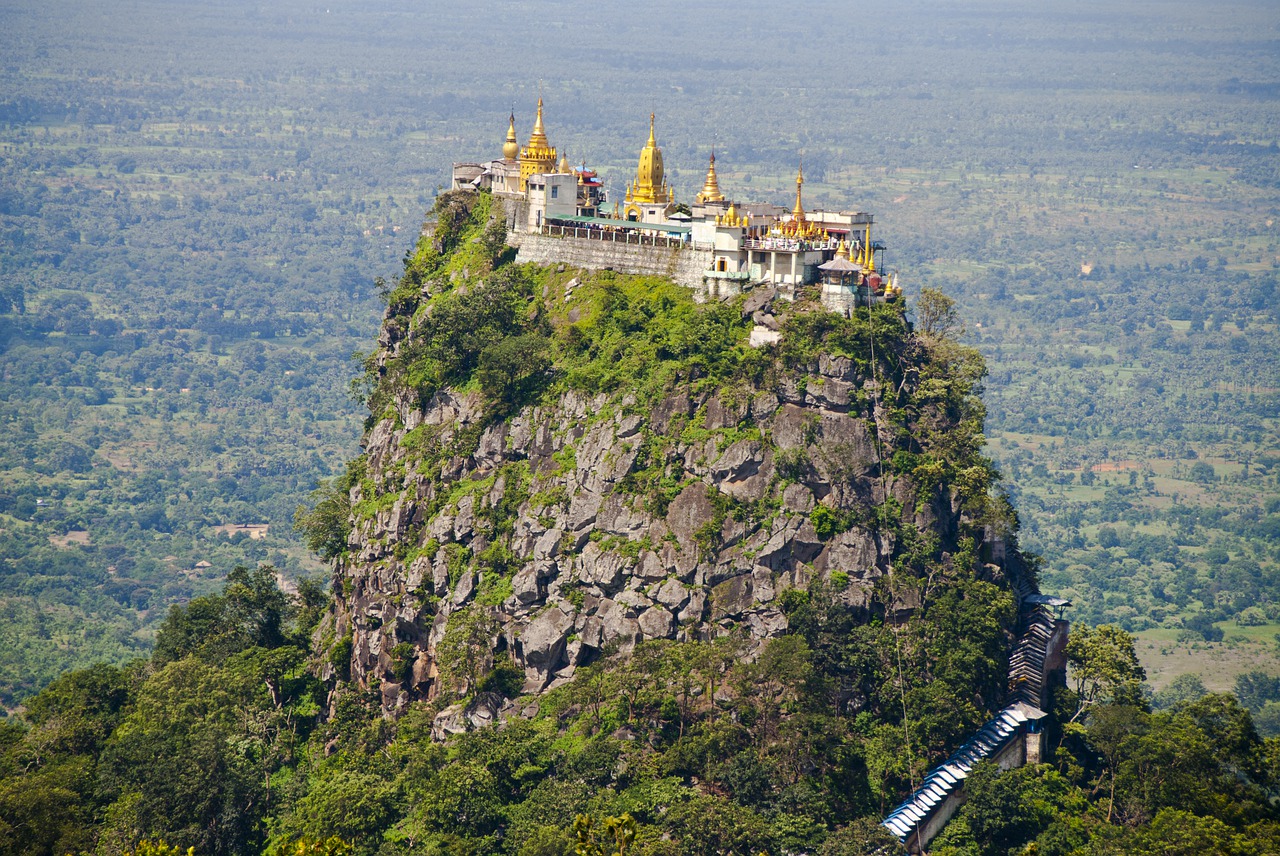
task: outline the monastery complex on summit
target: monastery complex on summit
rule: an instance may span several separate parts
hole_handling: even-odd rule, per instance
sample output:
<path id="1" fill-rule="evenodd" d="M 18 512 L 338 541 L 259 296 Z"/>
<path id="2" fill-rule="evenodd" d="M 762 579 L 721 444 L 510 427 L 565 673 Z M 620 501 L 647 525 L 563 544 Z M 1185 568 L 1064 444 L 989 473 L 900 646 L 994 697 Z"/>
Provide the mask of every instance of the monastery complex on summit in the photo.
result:
<path id="1" fill-rule="evenodd" d="M 518 248 L 518 261 L 561 262 L 584 268 L 663 275 L 694 289 L 700 299 L 727 297 L 758 286 L 770 286 L 792 300 L 800 287 L 815 285 L 823 303 L 833 311 L 848 313 L 854 306 L 899 298 L 900 288 L 883 273 L 882 244 L 872 239 L 872 215 L 859 212 L 805 210 L 802 197 L 803 172 L 797 174 L 794 207 L 732 201 L 720 188 L 713 151 L 702 188 L 690 205 L 679 205 L 666 179 L 662 150 L 657 144 L 654 116 L 650 117 L 649 137 L 640 152 L 636 173 L 620 200 L 610 200 L 597 173 L 585 167 L 575 170 L 548 140 L 539 97 L 535 123 L 527 144 L 519 146 L 513 114 L 499 160 L 453 164 L 452 188 L 489 191 L 505 205 L 510 244 Z"/>

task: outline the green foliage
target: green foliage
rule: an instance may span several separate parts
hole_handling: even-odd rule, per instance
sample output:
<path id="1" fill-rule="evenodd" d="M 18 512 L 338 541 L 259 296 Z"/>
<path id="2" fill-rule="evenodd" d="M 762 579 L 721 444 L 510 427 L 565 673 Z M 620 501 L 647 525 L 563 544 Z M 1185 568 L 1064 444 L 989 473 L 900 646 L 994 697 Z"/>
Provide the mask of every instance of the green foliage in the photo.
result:
<path id="1" fill-rule="evenodd" d="M 1055 771 L 1041 767 L 1027 767 L 1005 773 L 989 762 L 979 762 L 965 780 L 966 803 L 955 820 L 930 848 L 943 856 L 960 853 L 974 853 L 980 856 L 1004 856 L 1037 837 L 1057 821 L 1081 816 L 1089 806 L 1083 794 Z"/>
<path id="2" fill-rule="evenodd" d="M 274 841 L 263 856 L 349 856 L 355 851 L 351 843 L 336 836 L 331 836 L 326 839 L 308 839 L 304 837 Z"/>
<path id="3" fill-rule="evenodd" d="M 451 614 L 443 637 L 437 647 L 437 656 L 441 669 L 440 679 L 443 692 L 458 695 L 466 695 L 474 692 L 482 679 L 490 670 L 492 665 L 492 651 L 491 638 L 497 631 L 497 623 L 489 609 L 479 604 L 472 604 Z"/>
<path id="4" fill-rule="evenodd" d="M 1168 686 L 1152 695 L 1151 702 L 1153 709 L 1160 710 L 1169 709 L 1184 703 L 1194 701 L 1208 694 L 1208 690 L 1198 676 L 1189 674 L 1179 676 L 1170 682 Z M 1248 705 L 1240 694 L 1238 678 L 1237 687 L 1237 697 L 1241 698 L 1242 704 Z"/>
<path id="5" fill-rule="evenodd" d="M 495 660 L 492 667 L 476 687 L 478 692 L 493 692 L 508 698 L 515 698 L 521 694 L 525 680 L 524 671 L 509 657 L 500 657 Z"/>
<path id="6" fill-rule="evenodd" d="M 195 856 L 195 847 L 190 847 L 185 851 L 176 846 L 168 844 L 162 840 L 154 841 L 145 838 L 132 850 L 127 852 L 124 856 Z"/>
<path id="7" fill-rule="evenodd" d="M 903 849 L 895 836 L 873 818 L 864 818 L 835 830 L 827 838 L 818 852 L 818 856 L 876 856 L 901 853 Z"/>
<path id="8" fill-rule="evenodd" d="M 232 570 L 223 593 L 199 597 L 187 605 L 173 607 L 157 635 L 154 658 L 160 664 L 194 654 L 208 659 L 224 658 L 251 647 L 276 647 L 284 642 L 288 624 L 295 611 L 295 606 L 277 586 L 274 567 L 263 565 L 255 569 L 239 566 Z"/>
<path id="9" fill-rule="evenodd" d="M 361 457 L 349 463 L 343 476 L 321 484 L 311 495 L 312 507 L 298 506 L 294 516 L 294 530 L 302 534 L 306 547 L 326 561 L 345 555 L 350 528 L 351 503 L 350 490 L 361 481 L 365 473 L 365 459 Z"/>
<path id="10" fill-rule="evenodd" d="M 354 648 L 353 634 L 349 632 L 337 640 L 329 654 L 328 661 L 334 668 L 340 680 L 349 680 L 351 661 Z"/>
<path id="11" fill-rule="evenodd" d="M 376 414 L 399 388 L 415 389 L 422 403 L 427 401 L 443 386 L 463 387 L 476 376 L 491 404 L 504 408 L 517 406 L 541 387 L 546 366 L 545 324 L 537 313 L 530 315 L 533 282 L 518 268 L 507 266 L 465 289 L 447 290 L 433 297 L 413 325 L 411 335 L 396 358 L 387 365 L 385 375 L 368 407 Z M 514 378 L 503 374 L 515 370 Z"/>
<path id="12" fill-rule="evenodd" d="M 343 395 L 346 356 L 376 325 L 376 306 L 355 268 L 388 269 L 400 252 L 391 224 L 414 226 L 433 184 L 449 178 L 405 149 L 493 138 L 493 118 L 419 91 L 428 77 L 466 106 L 493 89 L 464 35 L 406 55 L 401 40 L 358 36 L 384 32 L 394 8 L 306 18 L 314 38 L 299 40 L 290 10 L 259 14 L 250 29 L 225 28 L 225 10 L 185 6 L 161 40 L 145 22 L 102 33 L 100 9 L 69 7 L 52 17 L 34 6 L 13 11 L 0 200 L 0 269 L 5 484 L 0 487 L 4 704 L 14 708 L 71 665 L 136 657 L 168 605 L 208 594 L 226 568 L 270 561 L 290 575 L 309 568 L 287 526 L 290 512 L 344 455 L 359 418 Z M 887 64 L 878 121 L 867 142 L 875 168 L 824 166 L 866 106 L 865 92 L 833 92 L 807 129 L 806 167 L 820 194 L 858 185 L 873 199 L 910 195 L 888 229 L 907 278 L 944 283 L 975 323 L 973 336 L 994 367 L 988 393 L 1004 470 L 1022 487 L 1028 539 L 1047 555 L 1048 589 L 1072 588 L 1079 615 L 1136 629 L 1201 613 L 1212 624 L 1276 600 L 1274 477 L 1275 238 L 1266 228 L 1277 173 L 1260 83 L 1223 70 L 1215 57 L 1270 59 L 1267 21 L 1250 5 L 1228 10 L 1174 2 L 1156 23 L 1125 8 L 1091 15 L 1028 5 L 988 19 L 989 40 L 954 40 L 964 14 L 905 6 L 883 20 L 882 39 L 907 59 Z M 245 687 L 261 690 L 233 716 L 181 714 L 219 733 L 205 755 L 242 750 L 271 794 L 248 795 L 278 820 L 343 770 L 365 770 L 396 822 L 371 828 L 361 848 L 494 853 L 581 812 L 617 816 L 613 802 L 637 802 L 638 846 L 670 853 L 675 820 L 697 841 L 696 813 L 662 819 L 696 795 L 735 807 L 714 813 L 774 841 L 796 841 L 878 807 L 814 807 L 794 770 L 829 772 L 833 744 L 864 750 L 882 803 L 900 795 L 883 702 L 896 700 L 893 635 L 873 612 L 866 633 L 842 633 L 830 605 L 788 597 L 790 610 L 808 607 L 814 675 L 841 742 L 819 740 L 811 710 L 769 719 L 748 699 L 726 717 L 714 698 L 736 667 L 645 666 L 652 690 L 627 682 L 630 739 L 613 739 L 617 711 L 569 710 L 539 737 L 564 755 L 537 758 L 533 773 L 501 761 L 525 737 L 459 741 L 459 753 L 493 762 L 503 833 L 475 837 L 455 814 L 449 831 L 397 829 L 413 789 L 453 762 L 402 725 L 394 739 L 368 710 L 338 706 L 334 719 L 362 735 L 325 750 L 328 732 L 292 761 L 300 773 L 282 777 L 274 759 L 295 732 L 257 675 L 271 670 L 246 649 L 213 667 L 256 676 L 226 681 L 193 669 L 186 680 L 221 706 Z M 1236 715 L 1219 707 L 1182 720 L 1120 704 L 1069 740 L 1091 808 L 1039 833 L 1039 853 L 1264 852 L 1277 849 L 1266 800 L 1236 785 L 1254 775 L 1207 766 L 1220 732 L 1252 746 Z M 79 692 L 62 686 L 57 711 L 21 740 L 4 728 L 2 823 L 26 823 L 0 843 L 50 853 L 129 850 L 159 791 L 138 781 L 183 772 L 139 765 L 135 790 L 115 798 L 96 792 L 94 749 L 131 704 L 73 716 Z M 455 271 L 483 275 L 499 253 L 490 216 L 475 217 L 454 199 L 405 270 L 415 279 L 391 303 L 397 312 L 444 294 Z M 979 496 L 969 441 L 952 454 L 928 410 L 964 400 L 939 367 L 918 401 L 895 401 L 894 430 L 920 439 L 916 485 Z M 666 68 L 691 55 L 730 115 L 760 106 L 731 57 L 738 42 L 704 38 L 721 10 L 693 5 L 655 55 Z M 971 77 L 938 75 L 920 92 L 919 71 L 968 53 L 1051 78 L 1058 87 L 973 87 Z M 938 611 L 901 630 L 908 680 L 951 636 Z M 811 83 L 813 71 L 777 29 L 764 31 L 758 55 L 790 58 L 775 76 L 783 89 Z M 750 147 L 730 142 L 755 187 L 777 184 L 777 152 L 749 130 Z M 952 683 L 967 666 L 984 679 L 983 633 L 928 702 L 981 709 Z M 656 508 L 682 487 L 655 449 L 643 484 Z M 603 356 L 583 384 L 664 383 L 636 364 L 616 370 Z M 549 80 L 616 73 L 575 52 L 549 61 Z M 216 535 L 216 524 L 270 521 L 264 541 Z M 1115 72 L 1143 97 L 1123 102 L 1095 97 Z M 1197 806 L 1160 807 L 1167 769 Z M 466 34 L 469 9 L 443 7 L 438 32 Z M 1161 27 L 1176 28 L 1185 51 L 1151 50 Z M 1082 63 L 1104 31 L 1125 49 Z M 516 811 L 538 793 L 542 815 L 517 830 Z M 91 544 L 51 545 L 75 525 L 92 532 Z M 976 605 L 961 603 L 964 628 L 991 626 Z M 1089 458 L 1138 467 L 1120 475 L 1082 467 Z M 494 53 L 512 53 L 519 33 L 494 31 Z M 1099 554 L 1092 530 L 1109 522 L 1117 540 Z M 913 551 L 907 566 L 925 575 L 936 550 Z M 760 770 L 780 771 L 776 792 L 759 797 Z M 301 73 L 285 80 L 274 68 L 292 50 Z M 369 83 L 368 67 L 403 67 L 408 71 Z M 96 64 L 81 46 L 121 46 Z M 1204 548 L 1218 539 L 1231 558 L 1219 565 Z M 552 347 L 587 343 L 572 326 Z M 149 712 L 156 735 L 182 729 Z M 1177 86 L 1189 63 L 1204 87 Z M 684 695 L 682 673 L 712 690 Z M 875 45 L 844 58 L 876 63 Z M 937 716 L 928 733 L 948 733 L 955 723 Z M 844 730 L 850 711 L 868 714 L 855 730 Z M 1077 280 L 1083 246 L 1094 271 Z M 258 852 L 252 831 L 234 852 Z M 213 571 L 182 575 L 206 558 Z"/>
<path id="13" fill-rule="evenodd" d="M 376 774 L 340 768 L 319 777 L 296 804 L 290 824 L 302 836 L 324 841 L 334 837 L 353 843 L 353 852 L 366 853 L 375 850 L 379 840 L 398 815 L 398 790 L 392 783 Z"/>
<path id="14" fill-rule="evenodd" d="M 115 842 L 156 834 L 202 852 L 335 852 L 369 854 L 417 841 L 427 852 L 570 855 L 577 845 L 604 853 L 684 854 L 810 852 L 821 854 L 894 852 L 877 818 L 909 788 L 908 775 L 948 752 L 987 716 L 976 697 L 999 686 L 1007 604 L 986 584 L 962 573 L 927 592 L 918 614 L 898 628 L 842 604 L 838 591 L 821 583 L 780 597 L 795 635 L 770 640 L 753 660 L 736 641 L 643 643 L 627 658 L 608 658 L 579 669 L 573 681 L 540 698 L 535 718 L 458 735 L 441 747 L 429 738 L 437 706 L 413 706 L 394 724 L 381 719 L 375 695 L 339 688 L 325 727 L 311 730 L 320 713 L 299 649 L 288 646 L 184 657 L 149 671 L 97 670 L 60 681 L 32 702 L 31 732 L 0 733 L 0 805 L 6 823 L 50 824 L 47 838 L 84 849 L 95 832 Z M 1160 715 L 1113 703 L 1114 694 L 1099 693 L 1084 726 L 1071 725 L 1061 751 L 1066 773 L 1040 766 L 1003 774 L 979 764 L 970 778 L 968 802 L 932 849 L 941 854 L 1018 852 L 1033 842 L 1042 853 L 1068 853 L 1079 847 L 1152 847 L 1169 839 L 1171 824 L 1141 822 L 1174 808 L 1229 843 L 1273 834 L 1266 795 L 1273 771 L 1247 711 L 1222 695 L 1187 701 Z M 455 615 L 441 644 L 461 669 L 441 682 L 479 692 L 516 693 L 524 675 L 508 657 L 487 665 L 491 644 L 485 611 L 473 606 Z M 581 836 L 566 834 L 577 816 L 618 819 L 578 827 Z M 98 778 L 72 773 L 91 759 Z M 882 610 L 887 589 L 875 591 L 871 610 Z M 911 744 L 903 745 L 904 690 Z"/>
<path id="15" fill-rule="evenodd" d="M 730 305 L 714 304 L 698 307 L 688 290 L 661 278 L 619 277 L 606 271 L 590 275 L 573 293 L 579 320 L 557 328 L 555 339 L 555 363 L 561 370 L 560 385 L 590 393 L 628 391 L 641 403 L 651 403 L 677 378 L 704 384 L 721 383 L 748 369 L 756 357 L 746 345 L 748 324 Z"/>
<path id="16" fill-rule="evenodd" d="M 1270 675 L 1260 670 L 1254 670 L 1237 676 L 1234 689 L 1234 694 L 1240 704 L 1255 714 L 1259 712 L 1269 703 L 1280 701 L 1280 677 Z"/>
<path id="17" fill-rule="evenodd" d="M 964 334 L 964 325 L 954 299 L 936 288 L 924 287 L 921 291 L 915 303 L 916 327 L 921 334 L 932 340 L 959 340 Z"/>
<path id="18" fill-rule="evenodd" d="M 549 378 L 550 360 L 550 340 L 544 335 L 534 333 L 505 338 L 480 352 L 476 376 L 482 392 L 495 412 L 506 413 L 518 411 L 523 405 L 533 399 Z"/>
<path id="19" fill-rule="evenodd" d="M 1105 699 L 1122 703 L 1131 703 L 1140 697 L 1139 686 L 1146 676 L 1134 650 L 1134 637 L 1117 627 L 1107 624 L 1092 629 L 1085 625 L 1076 625 L 1072 630 L 1066 651 L 1075 685 L 1079 707 L 1072 720 L 1086 712 L 1089 706 L 1097 704 Z"/>
<path id="20" fill-rule="evenodd" d="M 852 528 L 855 522 L 855 515 L 851 512 L 833 508 L 824 504 L 817 504 L 810 514 L 810 520 L 818 537 L 823 540 L 827 540 Z"/>
<path id="21" fill-rule="evenodd" d="M 627 856 L 636 836 L 636 821 L 630 814 L 624 813 L 620 817 L 608 816 L 602 819 L 598 825 L 590 815 L 578 815 L 573 824 L 573 834 L 576 841 L 574 852 L 577 856 Z"/>
<path id="22" fill-rule="evenodd" d="M 811 463 L 804 448 L 800 446 L 777 450 L 774 461 L 779 475 L 783 480 L 792 482 L 801 480 L 808 474 Z"/>

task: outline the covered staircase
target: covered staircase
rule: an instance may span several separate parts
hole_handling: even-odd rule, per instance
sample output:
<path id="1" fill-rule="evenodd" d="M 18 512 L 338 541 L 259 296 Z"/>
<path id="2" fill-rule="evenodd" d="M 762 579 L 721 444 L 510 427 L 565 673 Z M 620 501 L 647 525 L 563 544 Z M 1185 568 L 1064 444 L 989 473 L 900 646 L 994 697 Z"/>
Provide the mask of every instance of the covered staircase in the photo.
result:
<path id="1" fill-rule="evenodd" d="M 920 853 L 963 803 L 963 782 L 978 761 L 989 760 L 1006 769 L 1040 761 L 1043 753 L 1041 723 L 1055 677 L 1065 674 L 1064 652 L 1069 624 L 1059 616 L 1069 603 L 1065 599 L 1038 594 L 1025 580 L 1013 585 L 1020 603 L 1020 633 L 1009 660 L 1006 706 L 944 763 L 930 771 L 919 788 L 881 822 L 913 853 Z"/>

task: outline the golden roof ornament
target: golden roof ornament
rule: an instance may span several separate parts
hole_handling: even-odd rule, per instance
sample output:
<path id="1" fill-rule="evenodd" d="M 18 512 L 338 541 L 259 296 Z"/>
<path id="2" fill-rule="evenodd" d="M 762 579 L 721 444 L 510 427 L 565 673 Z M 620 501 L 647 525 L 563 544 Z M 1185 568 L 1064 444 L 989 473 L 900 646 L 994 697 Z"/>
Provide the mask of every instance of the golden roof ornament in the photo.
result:
<path id="1" fill-rule="evenodd" d="M 512 161 L 517 159 L 519 155 L 519 146 L 516 132 L 514 112 L 511 112 L 509 127 L 503 149 L 503 156 L 505 160 Z"/>
<path id="2" fill-rule="evenodd" d="M 716 202 L 724 201 L 725 197 L 719 188 L 715 165 L 715 154 L 713 149 L 710 156 L 709 166 L 702 191 L 696 197 L 697 203 Z"/>
<path id="3" fill-rule="evenodd" d="M 650 123 L 650 131 L 647 143 L 641 151 L 635 181 L 629 184 L 625 201 L 643 204 L 666 204 L 673 201 L 673 196 L 669 187 L 665 182 L 665 174 L 662 153 L 656 142 L 655 114 L 651 112 Z"/>
<path id="4" fill-rule="evenodd" d="M 520 168 L 520 190 L 525 191 L 530 175 L 552 173 L 556 170 L 557 153 L 555 148 L 550 145 L 543 125 L 543 99 L 539 97 L 534 127 L 527 145 L 519 154 Z"/>
<path id="5" fill-rule="evenodd" d="M 837 258 L 849 259 L 849 249 L 844 239 L 842 238 L 839 243 L 835 254 Z"/>
<path id="6" fill-rule="evenodd" d="M 804 221 L 805 217 L 802 201 L 801 189 L 804 181 L 803 176 L 803 167 L 801 162 L 796 179 L 797 192 L 795 205 L 793 211 L 793 219 L 797 221 Z"/>
<path id="7" fill-rule="evenodd" d="M 545 132 L 543 120 L 543 100 L 540 96 L 537 103 L 536 119 L 533 130 L 527 146 L 528 149 L 544 149 L 549 148 L 549 143 Z"/>

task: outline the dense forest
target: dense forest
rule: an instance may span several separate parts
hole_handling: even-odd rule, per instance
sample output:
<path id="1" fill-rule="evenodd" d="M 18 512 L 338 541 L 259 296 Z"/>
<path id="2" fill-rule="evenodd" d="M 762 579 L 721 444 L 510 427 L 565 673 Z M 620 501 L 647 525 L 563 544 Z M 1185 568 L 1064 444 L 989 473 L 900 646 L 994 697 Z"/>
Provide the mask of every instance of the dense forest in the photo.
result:
<path id="1" fill-rule="evenodd" d="M 380 311 L 375 276 L 390 277 L 454 160 L 495 153 L 513 104 L 523 133 L 539 90 L 546 97 L 551 141 L 622 190 L 653 108 L 673 185 L 687 199 L 714 143 L 723 186 L 735 197 L 782 202 L 801 158 L 813 204 L 870 209 L 907 288 L 938 286 L 957 297 L 987 363 L 988 447 L 1024 520 L 1024 544 L 1044 555 L 1043 586 L 1072 597 L 1078 619 L 1114 622 L 1139 635 L 1161 690 L 1178 671 L 1198 671 L 1211 690 L 1232 689 L 1239 673 L 1275 676 L 1278 590 L 1277 290 L 1277 70 L 1274 11 L 1265 3 L 1118 8 L 1100 2 L 1058 11 L 993 1 L 959 11 L 921 2 L 870 7 L 854 18 L 841 4 L 822 4 L 784 21 L 772 7 L 669 3 L 599 12 L 587 3 L 487 6 L 484 14 L 521 23 L 479 34 L 475 7 L 436 9 L 429 27 L 413 4 L 329 7 L 234 2 L 206 8 L 156 0 L 131 6 L 0 9 L 0 387 L 0 701 L 10 711 L 67 668 L 99 661 L 123 664 L 147 651 L 170 605 L 213 590 L 234 566 L 271 562 L 288 584 L 323 570 L 290 529 L 295 508 L 352 454 L 363 413 L 348 393 L 353 351 L 369 349 Z M 1221 651 L 1223 667 L 1208 671 L 1186 658 Z"/>
<path id="2" fill-rule="evenodd" d="M 894 661 L 890 627 L 857 624 L 827 588 L 795 593 L 787 605 L 794 633 L 773 641 L 754 662 L 743 662 L 731 636 L 718 643 L 645 643 L 627 660 L 602 662 L 547 696 L 517 700 L 522 714 L 502 728 L 460 729 L 446 744 L 438 742 L 437 706 L 416 706 L 396 721 L 381 717 L 375 693 L 338 692 L 331 717 L 318 717 L 329 689 L 305 669 L 317 600 L 279 593 L 271 568 L 233 570 L 223 590 L 174 609 L 162 625 L 152 659 L 123 668 L 101 665 L 61 676 L 28 703 L 27 724 L 0 725 L 0 852 L 7 854 L 124 853 L 145 836 L 205 854 L 295 853 L 568 855 L 572 853 L 631 854 L 813 853 L 834 856 L 895 852 L 878 819 L 912 779 L 903 743 L 918 737 L 892 721 L 899 700 L 889 682 L 852 717 L 833 704 L 847 675 Z M 969 801 L 929 852 L 950 856 L 1167 854 L 1280 854 L 1280 827 L 1272 800 L 1280 777 L 1280 739 L 1260 740 L 1247 711 L 1231 696 L 1188 692 L 1154 713 L 1142 701 L 1140 669 L 1125 631 L 1103 627 L 1072 642 L 1078 682 L 1058 695 L 1054 761 L 1003 775 L 980 765 L 969 779 Z M 989 633 L 991 617 L 972 582 L 968 593 L 903 626 L 904 636 L 929 640 L 928 659 L 949 665 L 923 691 L 933 700 L 963 689 L 968 670 L 982 663 L 965 637 Z M 481 685 L 485 694 L 514 695 L 508 669 L 496 668 Z M 947 724 L 927 717 L 914 723 L 926 731 Z"/>

